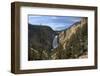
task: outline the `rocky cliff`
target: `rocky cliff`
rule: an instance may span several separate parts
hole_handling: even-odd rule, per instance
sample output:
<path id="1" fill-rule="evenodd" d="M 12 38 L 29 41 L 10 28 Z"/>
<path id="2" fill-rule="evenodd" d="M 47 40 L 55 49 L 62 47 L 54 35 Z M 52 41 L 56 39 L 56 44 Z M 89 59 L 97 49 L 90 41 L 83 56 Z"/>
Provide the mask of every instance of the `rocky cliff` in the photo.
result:
<path id="1" fill-rule="evenodd" d="M 52 42 L 55 35 L 55 31 L 51 30 L 53 29 L 49 27 L 44 25 L 34 25 L 28 24 L 28 50 L 29 54 L 28 52 L 29 56 L 29 60 L 35 60 L 48 59 L 49 55 L 48 54 L 52 48 Z"/>
<path id="2" fill-rule="evenodd" d="M 79 22 L 74 23 L 71 27 L 70 27 L 63 31 L 59 33 L 59 47 L 52 52 L 52 56 L 51 57 L 55 59 L 60 59 L 58 58 L 62 59 L 77 58 L 79 58 L 81 55 L 85 54 L 87 58 L 87 56 L 88 46 L 87 48 L 88 44 L 88 29 L 87 22 L 87 18 L 84 18 Z"/>

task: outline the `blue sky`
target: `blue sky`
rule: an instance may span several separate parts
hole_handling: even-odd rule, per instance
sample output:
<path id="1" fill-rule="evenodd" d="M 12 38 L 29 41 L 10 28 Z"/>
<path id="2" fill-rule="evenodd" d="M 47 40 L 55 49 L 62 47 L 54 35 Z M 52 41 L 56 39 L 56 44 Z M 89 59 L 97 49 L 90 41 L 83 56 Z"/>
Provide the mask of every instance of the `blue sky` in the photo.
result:
<path id="1" fill-rule="evenodd" d="M 42 25 L 49 26 L 54 30 L 56 31 L 63 30 L 71 26 L 73 23 L 78 22 L 80 21 L 82 17 L 75 17 L 71 16 L 73 17 L 69 16 L 41 16 L 43 15 L 40 16 L 36 15 L 38 16 L 34 15 L 29 15 L 28 18 L 28 23 L 38 25 Z"/>

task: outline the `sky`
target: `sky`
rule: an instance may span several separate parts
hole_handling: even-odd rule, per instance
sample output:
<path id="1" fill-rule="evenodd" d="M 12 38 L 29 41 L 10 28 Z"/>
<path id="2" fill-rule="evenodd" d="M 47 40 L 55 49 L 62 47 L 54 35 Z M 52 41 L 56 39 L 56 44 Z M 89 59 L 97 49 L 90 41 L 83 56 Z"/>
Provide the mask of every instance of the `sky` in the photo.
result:
<path id="1" fill-rule="evenodd" d="M 38 15 L 40 16 L 36 15 L 29 15 L 28 18 L 28 23 L 35 25 L 49 26 L 50 27 L 54 30 L 57 31 L 63 30 L 69 27 L 76 22 L 79 22 L 80 21 L 82 17 L 78 17 L 68 16 L 48 16 Z"/>

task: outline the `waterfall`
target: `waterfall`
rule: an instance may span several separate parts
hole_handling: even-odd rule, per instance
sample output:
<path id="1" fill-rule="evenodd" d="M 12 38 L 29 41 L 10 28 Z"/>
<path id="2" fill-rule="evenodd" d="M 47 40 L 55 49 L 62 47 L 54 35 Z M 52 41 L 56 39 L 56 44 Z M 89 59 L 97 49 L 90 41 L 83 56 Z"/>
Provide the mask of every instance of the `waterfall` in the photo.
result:
<path id="1" fill-rule="evenodd" d="M 53 40 L 53 44 L 52 42 L 53 49 L 58 47 L 58 35 L 55 35 L 54 39 Z"/>

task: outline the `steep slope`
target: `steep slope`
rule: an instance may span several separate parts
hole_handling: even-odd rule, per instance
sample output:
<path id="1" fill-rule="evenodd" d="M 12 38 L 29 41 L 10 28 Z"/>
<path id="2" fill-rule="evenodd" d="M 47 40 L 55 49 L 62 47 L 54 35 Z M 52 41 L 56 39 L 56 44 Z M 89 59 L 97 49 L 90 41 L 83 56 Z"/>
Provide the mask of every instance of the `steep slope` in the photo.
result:
<path id="1" fill-rule="evenodd" d="M 55 49 L 54 50 L 51 54 L 52 59 L 66 59 L 73 58 L 77 58 L 84 54 L 87 54 L 88 49 L 87 45 L 88 47 L 88 38 L 87 40 L 88 36 L 88 32 L 87 27 L 88 29 L 87 22 L 87 18 L 83 18 L 81 21 L 74 24 L 72 26 L 65 30 L 61 32 L 60 31 L 59 38 L 59 47 Z"/>
<path id="2" fill-rule="evenodd" d="M 50 27 L 42 25 L 33 25 L 29 24 L 28 27 L 28 43 L 29 45 L 28 46 L 29 50 L 28 48 L 29 52 L 29 60 L 34 60 L 32 59 L 41 60 L 42 58 L 40 54 L 46 54 L 47 59 L 48 57 L 47 53 L 52 49 L 52 43 L 55 33 Z"/>

